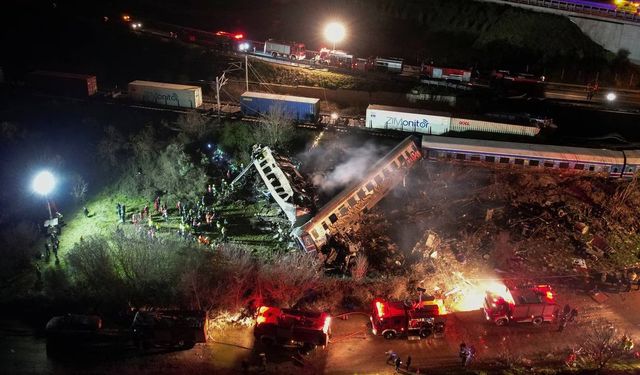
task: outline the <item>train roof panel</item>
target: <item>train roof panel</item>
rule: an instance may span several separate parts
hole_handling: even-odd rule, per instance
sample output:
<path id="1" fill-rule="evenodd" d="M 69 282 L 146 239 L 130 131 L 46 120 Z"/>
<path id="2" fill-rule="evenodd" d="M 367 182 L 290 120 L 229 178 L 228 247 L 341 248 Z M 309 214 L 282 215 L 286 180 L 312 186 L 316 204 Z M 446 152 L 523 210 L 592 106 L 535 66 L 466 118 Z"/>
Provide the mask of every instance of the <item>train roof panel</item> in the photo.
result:
<path id="1" fill-rule="evenodd" d="M 136 80 L 129 83 L 129 85 L 144 86 L 154 87 L 167 89 L 180 90 L 188 90 L 201 89 L 201 86 L 187 85 L 178 84 L 159 82 L 139 80 Z"/>
<path id="2" fill-rule="evenodd" d="M 587 162 L 603 164 L 623 164 L 623 156 L 621 152 L 612 150 L 584 148 L 563 146 L 521 143 L 459 138 L 432 136 L 423 136 L 422 143 L 422 148 L 458 151 L 471 153 L 490 154 L 529 158 L 556 160 L 564 160 L 578 162 Z"/>
<path id="3" fill-rule="evenodd" d="M 403 113 L 416 114 L 420 114 L 436 116 L 451 117 L 451 113 L 434 111 L 422 109 L 399 107 L 388 106 L 384 105 L 370 104 L 366 109 L 396 112 Z"/>
<path id="4" fill-rule="evenodd" d="M 315 104 L 319 102 L 320 99 L 287 95 L 272 94 L 270 93 L 254 92 L 246 91 L 240 96 L 243 98 L 259 98 L 275 100 L 284 101 Z"/>

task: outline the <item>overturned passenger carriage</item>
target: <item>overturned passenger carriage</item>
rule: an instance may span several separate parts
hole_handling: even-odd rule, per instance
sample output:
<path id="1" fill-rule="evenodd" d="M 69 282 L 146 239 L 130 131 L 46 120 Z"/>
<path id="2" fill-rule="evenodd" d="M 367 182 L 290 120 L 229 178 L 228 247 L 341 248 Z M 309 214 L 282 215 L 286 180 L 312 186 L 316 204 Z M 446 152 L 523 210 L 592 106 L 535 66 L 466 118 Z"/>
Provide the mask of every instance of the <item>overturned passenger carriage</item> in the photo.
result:
<path id="1" fill-rule="evenodd" d="M 375 164 L 362 180 L 355 183 L 347 188 L 321 208 L 313 218 L 301 226 L 294 229 L 292 233 L 306 252 L 315 252 L 328 242 L 328 235 L 339 228 L 344 228 L 357 219 L 359 213 L 365 212 L 374 206 L 396 185 L 403 179 L 410 169 L 421 157 L 417 137 L 409 136 L 384 157 Z"/>

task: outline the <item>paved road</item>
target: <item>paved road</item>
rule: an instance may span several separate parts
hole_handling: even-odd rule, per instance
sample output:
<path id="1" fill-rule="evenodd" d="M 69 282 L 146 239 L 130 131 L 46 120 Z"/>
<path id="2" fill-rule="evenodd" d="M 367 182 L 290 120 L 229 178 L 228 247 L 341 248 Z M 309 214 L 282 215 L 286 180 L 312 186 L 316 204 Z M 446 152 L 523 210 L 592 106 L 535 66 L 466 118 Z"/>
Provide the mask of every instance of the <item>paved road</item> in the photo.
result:
<path id="1" fill-rule="evenodd" d="M 636 313 L 640 302 L 640 292 L 621 294 L 610 294 L 608 300 L 601 304 L 586 296 L 559 289 L 560 302 L 577 306 L 580 312 L 579 323 L 568 327 L 563 333 L 557 332 L 556 327 L 548 324 L 538 328 L 523 324 L 510 327 L 497 327 L 486 322 L 480 311 L 453 314 L 447 323 L 446 338 L 416 341 L 398 340 L 389 341 L 370 335 L 367 317 L 355 315 L 346 320 L 334 319 L 332 343 L 325 349 L 318 349 L 300 362 L 292 360 L 293 351 L 281 350 L 276 352 L 254 345 L 251 328 L 232 328 L 215 332 L 213 340 L 188 351 L 150 353 L 142 356 L 132 350 L 107 355 L 103 352 L 63 359 L 47 358 L 44 338 L 34 337 L 30 328 L 13 320 L 0 320 L 0 372 L 13 374 L 84 372 L 100 374 L 115 373 L 122 374 L 167 373 L 241 373 L 242 360 L 252 363 L 252 372 L 259 370 L 258 354 L 266 351 L 268 360 L 267 373 L 289 374 L 297 373 L 314 374 L 393 373 L 393 367 L 385 362 L 385 352 L 392 349 L 404 359 L 411 354 L 414 367 L 432 373 L 439 370 L 460 371 L 457 354 L 458 345 L 462 341 L 473 344 L 478 352 L 478 360 L 489 362 L 498 357 L 560 360 L 561 356 L 545 357 L 550 352 L 561 353 L 579 342 L 581 333 L 587 330 L 590 322 L 600 317 L 613 321 L 620 330 L 640 339 L 640 315 Z"/>

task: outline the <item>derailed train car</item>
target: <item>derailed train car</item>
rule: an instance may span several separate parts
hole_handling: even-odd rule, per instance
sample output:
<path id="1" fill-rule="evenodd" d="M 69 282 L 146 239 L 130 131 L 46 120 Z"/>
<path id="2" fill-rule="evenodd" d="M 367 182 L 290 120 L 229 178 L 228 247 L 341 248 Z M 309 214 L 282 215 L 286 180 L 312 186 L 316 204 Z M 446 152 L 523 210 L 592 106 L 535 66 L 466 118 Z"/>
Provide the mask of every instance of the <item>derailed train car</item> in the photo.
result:
<path id="1" fill-rule="evenodd" d="M 315 252 L 328 242 L 328 237 L 338 226 L 347 225 L 354 216 L 373 207 L 396 185 L 401 181 L 412 166 L 422 157 L 416 137 L 408 137 L 374 165 L 365 177 L 347 188 L 321 208 L 313 218 L 301 226 L 293 229 L 292 234 L 306 252 Z"/>
<path id="2" fill-rule="evenodd" d="M 613 178 L 632 177 L 640 171 L 640 150 L 620 151 L 601 149 L 546 145 L 456 138 L 437 136 L 422 136 L 422 146 L 425 158 L 435 160 L 446 160 L 528 168 L 547 170 L 571 171 L 579 173 L 607 176 Z"/>

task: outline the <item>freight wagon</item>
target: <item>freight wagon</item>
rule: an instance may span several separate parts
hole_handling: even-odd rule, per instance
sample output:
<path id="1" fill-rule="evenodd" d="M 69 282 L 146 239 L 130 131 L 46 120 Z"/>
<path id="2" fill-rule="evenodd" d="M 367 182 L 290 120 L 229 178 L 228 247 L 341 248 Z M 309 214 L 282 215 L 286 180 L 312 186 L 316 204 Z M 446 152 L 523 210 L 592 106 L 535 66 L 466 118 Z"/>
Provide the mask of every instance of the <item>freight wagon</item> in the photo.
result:
<path id="1" fill-rule="evenodd" d="M 534 125 L 516 125 L 470 118 L 453 117 L 450 113 L 440 112 L 418 109 L 403 108 L 377 105 L 369 105 L 366 111 L 366 128 L 381 129 L 415 133 L 439 135 L 452 131 L 457 132 L 469 131 L 486 132 L 532 136 L 539 134 L 540 128 Z"/>
<path id="2" fill-rule="evenodd" d="M 79 74 L 47 71 L 36 71 L 28 74 L 27 79 L 27 85 L 33 89 L 44 93 L 82 98 L 94 95 L 97 91 L 97 83 L 96 76 L 92 75 Z"/>
<path id="3" fill-rule="evenodd" d="M 257 116 L 264 115 L 273 111 L 282 111 L 285 116 L 297 122 L 313 122 L 318 118 L 319 112 L 319 99 L 315 98 L 311 98 L 255 92 L 246 92 L 241 95 L 241 110 L 244 115 L 251 116 Z"/>
<path id="4" fill-rule="evenodd" d="M 166 83 L 137 80 L 129 83 L 128 88 L 128 93 L 130 98 L 135 101 L 142 102 L 146 102 L 168 106 L 187 108 L 197 108 L 201 106 L 203 102 L 202 95 L 202 89 L 198 86 L 183 85 Z"/>

